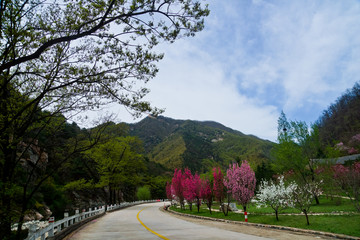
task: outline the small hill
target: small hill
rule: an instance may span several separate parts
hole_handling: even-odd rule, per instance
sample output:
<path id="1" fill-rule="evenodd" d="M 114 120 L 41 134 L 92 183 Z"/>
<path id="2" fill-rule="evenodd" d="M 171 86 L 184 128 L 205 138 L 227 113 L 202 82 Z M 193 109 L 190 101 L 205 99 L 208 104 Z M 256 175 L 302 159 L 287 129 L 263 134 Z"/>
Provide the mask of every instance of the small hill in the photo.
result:
<path id="1" fill-rule="evenodd" d="M 205 172 L 215 166 L 227 167 L 229 163 L 235 161 L 248 160 L 254 168 L 263 162 L 269 161 L 270 157 L 270 150 L 275 144 L 269 141 L 260 139 L 251 135 L 246 135 L 240 132 L 227 127 L 219 123 L 210 121 L 176 120 L 161 116 L 156 118 L 152 117 L 148 117 L 135 124 L 130 124 L 130 135 L 138 136 L 144 143 L 145 150 L 149 159 L 170 169 L 188 167 L 193 171 Z"/>

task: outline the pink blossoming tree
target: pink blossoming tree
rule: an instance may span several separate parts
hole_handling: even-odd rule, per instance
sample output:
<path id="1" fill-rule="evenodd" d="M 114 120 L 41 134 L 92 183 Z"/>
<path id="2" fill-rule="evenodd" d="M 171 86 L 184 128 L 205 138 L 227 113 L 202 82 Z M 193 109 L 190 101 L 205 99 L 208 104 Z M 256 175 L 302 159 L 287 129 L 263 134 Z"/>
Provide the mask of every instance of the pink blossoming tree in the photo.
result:
<path id="1" fill-rule="evenodd" d="M 236 163 L 230 164 L 228 169 L 226 178 L 224 184 L 227 188 L 229 193 L 231 193 L 233 198 L 240 204 L 243 206 L 244 212 L 246 211 L 246 207 L 249 202 L 254 195 L 256 185 L 256 181 L 255 174 L 246 160 L 242 162 L 241 167 Z"/>
<path id="2" fill-rule="evenodd" d="M 167 182 L 166 185 L 166 193 L 167 197 L 171 202 L 173 198 L 172 188 L 171 183 Z"/>
<path id="3" fill-rule="evenodd" d="M 189 205 L 190 211 L 192 211 L 192 205 L 194 201 L 195 201 L 197 196 L 195 195 L 197 194 L 196 191 L 198 187 L 195 178 L 191 173 L 191 172 L 187 167 L 184 171 L 185 178 L 184 183 L 184 197 L 187 202 Z"/>
<path id="4" fill-rule="evenodd" d="M 206 179 L 202 179 L 201 182 L 201 196 L 203 200 L 207 205 L 209 209 L 210 213 L 211 215 L 212 213 L 211 208 L 213 201 L 213 193 L 212 184 Z"/>
<path id="5" fill-rule="evenodd" d="M 338 185 L 351 200 L 353 203 L 356 209 L 360 212 L 360 162 L 356 162 L 351 166 L 347 167 L 340 164 L 335 165 L 333 168 L 334 174 L 334 178 L 336 181 Z"/>
<path id="6" fill-rule="evenodd" d="M 184 196 L 185 180 L 185 176 L 180 169 L 175 169 L 173 178 L 172 179 L 172 189 L 174 194 L 179 202 L 180 206 L 183 211 L 184 207 Z"/>
<path id="7" fill-rule="evenodd" d="M 225 210 L 224 202 L 225 196 L 225 195 L 224 176 L 219 167 L 215 168 L 213 168 L 213 180 L 214 178 L 213 187 L 213 191 L 215 199 L 219 202 L 221 208 L 225 216 L 227 215 L 227 210 Z"/>

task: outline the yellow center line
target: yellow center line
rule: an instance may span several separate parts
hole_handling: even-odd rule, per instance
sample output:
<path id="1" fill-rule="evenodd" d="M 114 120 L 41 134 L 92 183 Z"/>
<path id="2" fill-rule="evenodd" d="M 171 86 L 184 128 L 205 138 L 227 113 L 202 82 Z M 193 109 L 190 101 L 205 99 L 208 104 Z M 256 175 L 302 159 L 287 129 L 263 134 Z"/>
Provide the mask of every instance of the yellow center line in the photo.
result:
<path id="1" fill-rule="evenodd" d="M 137 215 L 138 222 L 139 221 L 142 225 L 142 226 L 148 230 L 150 232 L 154 234 L 162 239 L 167 240 L 171 240 L 163 236 L 152 230 L 148 227 L 140 220 L 139 215 L 142 211 L 146 209 L 145 207 L 144 209 L 140 210 Z"/>

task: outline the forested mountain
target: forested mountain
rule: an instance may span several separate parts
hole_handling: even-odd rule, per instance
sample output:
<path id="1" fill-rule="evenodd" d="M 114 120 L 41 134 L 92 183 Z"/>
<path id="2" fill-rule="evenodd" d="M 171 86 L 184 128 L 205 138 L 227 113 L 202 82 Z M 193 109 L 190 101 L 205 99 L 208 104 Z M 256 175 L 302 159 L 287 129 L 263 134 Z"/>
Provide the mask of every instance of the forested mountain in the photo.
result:
<path id="1" fill-rule="evenodd" d="M 219 165 L 225 167 L 233 161 L 248 160 L 253 167 L 259 166 L 262 162 L 268 162 L 270 155 L 270 151 L 274 144 L 272 142 L 260 139 L 254 136 L 244 134 L 238 131 L 233 130 L 216 122 L 206 121 L 205 122 L 186 120 L 176 120 L 160 116 L 156 118 L 150 116 L 135 124 L 130 124 L 130 134 L 139 137 L 144 143 L 146 153 L 150 161 L 162 164 L 165 167 L 170 169 L 188 167 L 194 171 L 205 172 L 214 166 Z"/>
<path id="2" fill-rule="evenodd" d="M 317 122 L 319 129 L 320 142 L 321 142 L 323 146 L 329 145 L 333 145 L 337 143 L 341 142 L 348 146 L 350 151 L 353 144 L 358 141 L 360 137 L 360 81 L 353 86 L 353 88 L 348 90 L 324 111 L 322 115 Z"/>

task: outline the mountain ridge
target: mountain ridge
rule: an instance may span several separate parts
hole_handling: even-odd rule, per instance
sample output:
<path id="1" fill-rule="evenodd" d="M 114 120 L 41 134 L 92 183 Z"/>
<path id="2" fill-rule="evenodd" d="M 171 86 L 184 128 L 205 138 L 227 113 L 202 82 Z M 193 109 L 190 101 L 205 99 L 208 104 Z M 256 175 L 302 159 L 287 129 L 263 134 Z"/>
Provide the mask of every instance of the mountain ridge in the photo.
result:
<path id="1" fill-rule="evenodd" d="M 264 140 L 252 135 L 246 135 L 239 131 L 227 127 L 220 123 L 213 121 L 179 120 L 161 116 L 156 117 L 151 116 L 145 118 L 137 123 L 129 124 L 129 134 L 138 137 L 143 141 L 146 155 L 150 160 L 158 163 L 170 169 L 189 167 L 193 171 L 205 172 L 215 166 L 227 167 L 231 162 L 244 160 L 247 159 L 254 168 L 263 163 L 270 161 L 270 149 L 276 144 L 268 140 Z"/>

